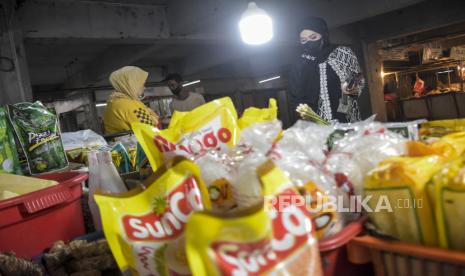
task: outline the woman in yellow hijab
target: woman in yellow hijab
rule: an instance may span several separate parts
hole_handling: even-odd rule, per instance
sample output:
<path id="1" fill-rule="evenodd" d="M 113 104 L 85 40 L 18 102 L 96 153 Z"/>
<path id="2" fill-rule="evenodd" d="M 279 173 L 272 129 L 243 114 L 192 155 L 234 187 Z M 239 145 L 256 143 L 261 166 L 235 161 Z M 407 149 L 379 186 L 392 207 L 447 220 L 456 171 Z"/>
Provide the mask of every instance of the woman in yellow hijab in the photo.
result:
<path id="1" fill-rule="evenodd" d="M 146 71 L 134 66 L 126 66 L 115 71 L 111 74 L 109 79 L 111 84 L 115 90 L 110 96 L 108 101 L 103 120 L 105 134 L 112 134 L 124 131 L 131 130 L 131 123 L 138 122 L 149 124 L 154 126 L 158 126 L 158 117 L 156 113 L 142 103 L 140 99 L 143 93 L 148 75 Z"/>

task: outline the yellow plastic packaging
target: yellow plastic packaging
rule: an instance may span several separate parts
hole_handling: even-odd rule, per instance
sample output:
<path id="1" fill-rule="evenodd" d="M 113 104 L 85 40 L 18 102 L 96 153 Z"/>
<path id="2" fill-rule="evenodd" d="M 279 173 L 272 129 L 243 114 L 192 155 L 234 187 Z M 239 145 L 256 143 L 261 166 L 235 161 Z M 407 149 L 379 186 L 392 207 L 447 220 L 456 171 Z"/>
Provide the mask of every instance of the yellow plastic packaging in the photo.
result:
<path id="1" fill-rule="evenodd" d="M 447 159 L 437 155 L 430 155 L 422 157 L 401 157 L 391 158 L 384 161 L 375 169 L 368 174 L 364 184 L 365 196 L 371 197 L 367 205 L 375 212 L 369 212 L 369 217 L 379 232 L 397 238 L 402 241 L 411 242 L 433 246 L 438 245 L 436 229 L 436 225 L 433 214 L 434 204 L 428 195 L 428 191 L 427 186 L 434 174 L 440 170 Z M 376 211 L 377 207 L 381 201 L 384 208 Z"/>
<path id="2" fill-rule="evenodd" d="M 315 222 L 316 231 L 316 235 L 318 239 L 328 237 L 342 230 L 344 225 L 342 217 L 341 219 L 342 214 L 338 213 L 336 209 L 332 207 L 329 203 L 330 200 L 327 192 L 321 190 L 313 181 L 309 181 L 301 187 L 298 188 L 300 194 L 306 197 L 307 199 L 306 205 L 316 212 L 311 212 L 313 221 Z M 318 204 L 322 204 L 322 206 L 318 206 Z"/>
<path id="3" fill-rule="evenodd" d="M 274 269 L 280 275 L 323 275 L 318 245 L 316 235 L 316 228 L 313 219 L 313 214 L 308 208 L 306 200 L 299 192 L 285 172 L 282 170 L 271 161 L 268 161 L 257 169 L 263 187 L 265 210 L 272 221 L 273 238 L 277 255 L 281 257 L 279 268 Z"/>
<path id="4" fill-rule="evenodd" d="M 132 125 L 133 130 L 137 138 L 148 158 L 152 167 L 155 170 L 168 160 L 175 156 L 179 156 L 192 157 L 208 149 L 219 149 L 230 148 L 236 145 L 239 139 L 240 133 L 237 122 L 237 114 L 233 104 L 230 98 L 222 98 L 203 105 L 186 114 L 178 116 L 172 124 L 172 128 L 161 130 L 144 124 L 136 123 Z"/>
<path id="5" fill-rule="evenodd" d="M 446 120 L 428 121 L 421 124 L 420 129 L 420 136 L 422 140 L 437 139 L 444 136 L 452 133 L 461 132 L 465 132 L 465 119 L 453 119 L 451 120 Z"/>
<path id="6" fill-rule="evenodd" d="M 36 178 L 23 176 L 3 173 L 0 173 L 0 200 L 2 200 L 22 195 L 43 189 L 53 186 L 57 185 L 59 183 L 51 180 L 47 180 Z"/>
<path id="7" fill-rule="evenodd" d="M 456 159 L 463 155 L 465 151 L 465 132 L 460 132 L 447 135 L 434 142 L 430 144 L 426 144 L 421 142 L 411 141 L 407 143 L 408 153 L 408 157 L 422 157 L 430 155 L 438 155 L 443 157 L 445 161 L 451 161 Z M 435 184 L 433 181 L 429 181 L 426 186 L 426 191 L 432 208 L 436 210 L 436 206 L 437 198 L 435 190 Z"/>
<path id="8" fill-rule="evenodd" d="M 188 259 L 194 275 L 312 275 L 317 276 L 322 275 L 321 264 L 314 227 L 309 213 L 304 206 L 302 198 L 282 171 L 268 163 L 259 169 L 259 175 L 264 186 L 265 198 L 265 208 L 261 205 L 249 209 L 237 214 L 226 216 L 203 212 L 193 214 L 189 220 L 186 229 L 186 247 Z"/>
<path id="9" fill-rule="evenodd" d="M 465 152 L 465 132 L 460 132 L 447 135 L 429 144 L 426 144 L 422 142 L 414 141 L 407 142 L 408 156 L 413 157 L 419 157 L 429 155 L 440 155 L 450 160 L 457 158 Z"/>
<path id="10" fill-rule="evenodd" d="M 275 99 L 270 99 L 269 107 L 264 109 L 252 108 L 245 109 L 243 118 L 238 119 L 237 113 L 232 101 L 228 96 L 205 104 L 189 112 L 175 112 L 169 125 L 168 129 L 160 130 L 151 126 L 139 123 L 133 123 L 132 128 L 138 140 L 147 156 L 152 167 L 155 169 L 159 167 L 166 161 L 175 156 L 183 156 L 192 159 L 206 150 L 213 149 L 217 149 L 221 151 L 232 148 L 239 142 L 241 131 L 244 128 L 256 123 L 266 122 L 276 120 L 277 116 L 277 105 Z"/>
<path id="11" fill-rule="evenodd" d="M 128 271 L 135 275 L 189 275 L 190 271 L 185 254 L 184 237 L 184 227 L 189 217 L 194 211 L 210 209 L 210 203 L 206 189 L 200 177 L 200 172 L 198 167 L 188 160 L 177 158 L 159 170 L 144 183 L 145 189 L 133 190 L 123 194 L 113 195 L 106 195 L 102 193 L 95 193 L 95 199 L 99 207 L 104 232 L 114 257 L 121 271 Z"/>
<path id="12" fill-rule="evenodd" d="M 446 166 L 437 174 L 434 176 L 433 180 L 435 187 L 436 206 L 435 211 L 440 246 L 446 248 L 458 250 L 465 250 L 465 170 L 465 156 L 463 156 L 451 162 Z"/>
<path id="13" fill-rule="evenodd" d="M 261 204 L 254 209 L 251 209 L 244 213 L 226 216 L 203 212 L 193 214 L 189 220 L 186 229 L 186 249 L 188 260 L 194 276 L 215 275 L 233 275 L 236 271 L 242 275 L 248 275 L 243 269 L 237 257 L 237 253 L 251 255 L 247 247 L 254 250 L 266 248 L 272 238 L 272 231 L 270 221 Z M 234 255 L 230 256 L 232 250 L 236 251 Z"/>
<path id="14" fill-rule="evenodd" d="M 176 127 L 177 125 L 185 115 L 187 115 L 189 112 L 174 111 L 174 112 L 170 120 L 168 127 L 168 129 L 172 129 Z"/>
<path id="15" fill-rule="evenodd" d="M 448 155 L 449 159 L 454 159 L 464 154 L 465 152 L 465 132 L 459 132 L 457 133 L 453 133 L 445 136 L 441 138 L 439 142 L 444 143 L 446 143 L 451 144 L 454 150 Z"/>
<path id="16" fill-rule="evenodd" d="M 277 103 L 274 98 L 269 99 L 269 104 L 268 108 L 263 108 L 263 109 L 252 107 L 245 109 L 241 117 L 238 122 L 240 128 L 243 129 L 253 124 L 258 123 L 265 122 L 269 122 L 277 119 L 278 111 Z"/>

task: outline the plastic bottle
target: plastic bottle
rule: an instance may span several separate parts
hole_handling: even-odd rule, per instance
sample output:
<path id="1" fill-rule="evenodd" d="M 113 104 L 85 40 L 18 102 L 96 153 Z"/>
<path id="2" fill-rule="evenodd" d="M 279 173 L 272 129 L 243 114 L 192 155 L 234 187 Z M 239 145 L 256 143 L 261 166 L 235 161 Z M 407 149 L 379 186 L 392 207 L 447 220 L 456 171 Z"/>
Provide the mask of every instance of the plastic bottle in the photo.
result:
<path id="1" fill-rule="evenodd" d="M 87 154 L 89 169 L 89 192 L 88 203 L 92 217 L 93 222 L 96 230 L 102 230 L 100 215 L 98 207 L 94 199 L 94 194 L 96 190 L 100 189 L 100 185 L 99 166 L 97 155 L 97 151 L 91 151 Z"/>
<path id="2" fill-rule="evenodd" d="M 111 152 L 106 151 L 104 152 L 100 152 L 97 154 L 99 165 L 99 171 L 100 189 L 107 193 L 117 193 L 126 192 L 127 189 L 117 170 L 112 161 Z"/>

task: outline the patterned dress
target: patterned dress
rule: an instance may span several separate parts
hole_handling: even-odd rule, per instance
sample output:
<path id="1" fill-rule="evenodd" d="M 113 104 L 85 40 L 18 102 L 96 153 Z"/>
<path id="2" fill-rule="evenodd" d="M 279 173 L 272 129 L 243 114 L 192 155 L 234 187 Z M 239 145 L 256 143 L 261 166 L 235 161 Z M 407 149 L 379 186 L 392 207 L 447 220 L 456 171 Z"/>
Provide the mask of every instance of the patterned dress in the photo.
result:
<path id="1" fill-rule="evenodd" d="M 362 73 L 356 55 L 349 47 L 343 46 L 337 46 L 325 57 L 316 57 L 305 54 L 301 55 L 297 65 L 298 65 L 291 74 L 290 81 L 290 101 L 293 108 L 300 103 L 307 103 L 324 119 L 328 121 L 336 120 L 340 122 L 355 122 L 361 120 L 357 99 L 360 95 L 364 86 L 364 81 L 362 77 L 355 88 L 355 95 L 344 97 L 340 86 Z M 339 109 L 340 101 L 344 98 L 347 108 L 343 111 Z"/>

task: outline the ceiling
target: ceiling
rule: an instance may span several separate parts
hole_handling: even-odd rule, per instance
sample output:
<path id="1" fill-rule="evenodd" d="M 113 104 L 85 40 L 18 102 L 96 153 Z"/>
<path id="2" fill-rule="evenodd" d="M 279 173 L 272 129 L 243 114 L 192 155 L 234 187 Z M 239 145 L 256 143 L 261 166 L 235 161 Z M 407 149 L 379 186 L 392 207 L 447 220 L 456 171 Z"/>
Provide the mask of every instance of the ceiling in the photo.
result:
<path id="1" fill-rule="evenodd" d="M 158 72 L 179 71 L 188 78 L 203 77 L 203 78 L 245 76 L 259 76 L 281 71 L 288 65 L 297 46 L 294 28 L 297 22 L 306 16 L 317 15 L 326 18 L 330 27 L 335 30 L 356 22 L 422 2 L 421 0 L 269 0 L 257 1 L 258 5 L 264 9 L 272 16 L 275 28 L 275 36 L 271 44 L 261 47 L 249 47 L 241 43 L 237 29 L 237 23 L 247 4 L 244 0 L 98 0 L 33 0 L 22 1 L 15 13 L 16 27 L 22 30 L 25 40 L 25 46 L 32 85 L 36 87 L 74 88 L 105 83 L 109 73 L 115 69 L 125 65 L 137 65 L 147 68 L 159 68 Z M 339 34 L 332 37 L 338 41 Z M 341 35 L 340 40 L 348 40 Z"/>

